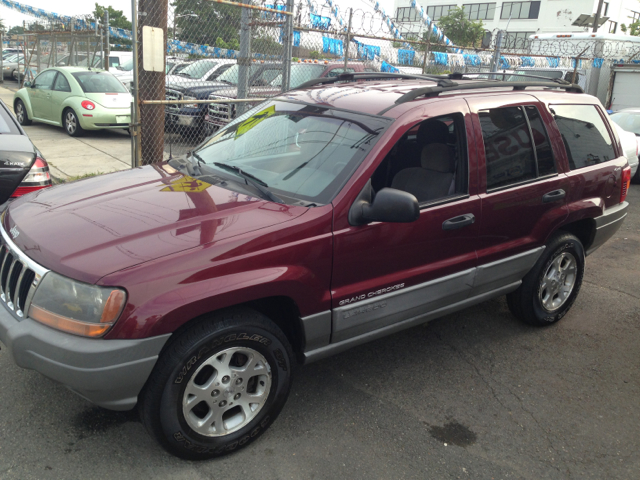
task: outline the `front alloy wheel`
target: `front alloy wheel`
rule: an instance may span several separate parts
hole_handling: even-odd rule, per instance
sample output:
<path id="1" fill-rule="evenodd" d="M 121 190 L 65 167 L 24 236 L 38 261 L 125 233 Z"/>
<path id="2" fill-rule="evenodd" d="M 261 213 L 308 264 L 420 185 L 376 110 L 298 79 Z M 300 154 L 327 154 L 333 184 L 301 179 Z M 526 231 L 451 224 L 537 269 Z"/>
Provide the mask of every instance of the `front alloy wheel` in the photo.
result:
<path id="1" fill-rule="evenodd" d="M 25 106 L 21 100 L 17 100 L 15 107 L 15 111 L 16 117 L 20 125 L 26 126 L 31 124 L 31 120 L 28 117 Z"/>
<path id="2" fill-rule="evenodd" d="M 145 427 L 170 453 L 185 459 L 198 460 L 220 456 L 243 447 L 257 439 L 279 414 L 288 396 L 291 380 L 292 350 L 283 332 L 267 317 L 253 310 L 238 308 L 217 313 L 193 322 L 190 327 L 172 339 L 160 357 L 139 397 L 140 416 Z"/>

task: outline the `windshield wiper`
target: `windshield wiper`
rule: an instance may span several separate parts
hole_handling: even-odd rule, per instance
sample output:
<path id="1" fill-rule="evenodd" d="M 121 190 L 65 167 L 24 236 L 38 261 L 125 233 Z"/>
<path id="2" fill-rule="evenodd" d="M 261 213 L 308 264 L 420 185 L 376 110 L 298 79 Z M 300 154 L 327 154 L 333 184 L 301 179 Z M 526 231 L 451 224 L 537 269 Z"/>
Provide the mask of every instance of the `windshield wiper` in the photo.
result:
<path id="1" fill-rule="evenodd" d="M 278 203 L 285 203 L 284 201 L 267 189 L 268 185 L 262 180 L 249 173 L 245 172 L 239 167 L 218 162 L 214 162 L 213 165 L 220 168 L 234 173 L 244 179 L 246 184 L 250 183 L 270 201 Z"/>

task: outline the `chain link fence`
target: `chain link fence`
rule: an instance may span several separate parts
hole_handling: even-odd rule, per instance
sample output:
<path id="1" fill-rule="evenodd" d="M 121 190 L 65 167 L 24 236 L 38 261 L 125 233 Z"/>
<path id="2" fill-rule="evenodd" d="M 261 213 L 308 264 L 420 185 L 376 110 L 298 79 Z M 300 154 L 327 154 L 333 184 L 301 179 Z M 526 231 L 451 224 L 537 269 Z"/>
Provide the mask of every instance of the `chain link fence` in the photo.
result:
<path id="1" fill-rule="evenodd" d="M 134 164 L 150 163 L 188 152 L 248 108 L 317 77 L 331 77 L 350 72 L 396 72 L 408 74 L 435 74 L 460 73 L 486 75 L 496 71 L 505 73 L 502 78 L 516 81 L 525 73 L 563 79 L 578 84 L 605 102 L 611 69 L 614 63 L 640 61 L 640 44 L 633 39 L 621 42 L 596 39 L 541 38 L 500 35 L 496 30 L 472 47 L 457 47 L 432 23 L 424 22 L 408 34 L 372 0 L 370 8 L 342 9 L 332 0 L 188 0 L 161 1 L 138 0 L 138 14 L 134 21 L 134 75 L 128 86 L 135 97 L 133 117 Z M 152 65 L 152 55 L 162 55 L 162 66 Z"/>

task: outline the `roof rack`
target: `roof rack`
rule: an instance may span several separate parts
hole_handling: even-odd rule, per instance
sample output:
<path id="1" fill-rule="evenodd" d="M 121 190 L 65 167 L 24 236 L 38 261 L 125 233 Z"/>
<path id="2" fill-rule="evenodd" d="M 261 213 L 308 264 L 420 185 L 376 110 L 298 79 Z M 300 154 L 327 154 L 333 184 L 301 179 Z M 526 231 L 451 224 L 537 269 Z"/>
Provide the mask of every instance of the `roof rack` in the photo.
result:
<path id="1" fill-rule="evenodd" d="M 359 80 L 370 80 L 407 79 L 419 80 L 436 79 L 447 79 L 446 75 L 442 76 L 438 75 L 420 75 L 384 72 L 352 72 L 350 73 L 343 73 L 335 77 L 327 77 L 312 79 L 296 87 L 296 89 L 301 89 L 320 84 L 329 84 L 337 82 L 347 82 Z"/>
<path id="2" fill-rule="evenodd" d="M 563 81 L 551 81 L 548 80 L 544 82 L 519 82 L 497 81 L 478 82 L 462 84 L 459 84 L 450 80 L 438 82 L 437 86 L 422 87 L 414 89 L 396 99 L 395 104 L 405 103 L 411 101 L 420 96 L 436 96 L 443 92 L 463 90 L 472 90 L 488 88 L 511 88 L 514 90 L 524 90 L 528 87 L 556 88 L 566 90 L 567 92 L 580 93 L 584 93 L 583 89 L 578 85 Z"/>

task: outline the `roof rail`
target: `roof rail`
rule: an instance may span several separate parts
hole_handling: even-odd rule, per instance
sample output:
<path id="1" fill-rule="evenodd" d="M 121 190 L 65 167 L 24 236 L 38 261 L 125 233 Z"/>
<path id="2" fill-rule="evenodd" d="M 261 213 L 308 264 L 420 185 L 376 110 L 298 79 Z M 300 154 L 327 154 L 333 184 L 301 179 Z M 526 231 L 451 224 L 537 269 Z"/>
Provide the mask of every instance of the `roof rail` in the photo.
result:
<path id="1" fill-rule="evenodd" d="M 312 79 L 296 87 L 296 89 L 301 89 L 320 84 L 328 84 L 338 82 L 346 82 L 358 80 L 374 80 L 379 79 L 383 80 L 392 79 L 411 79 L 415 80 L 440 79 L 448 79 L 447 75 L 421 75 L 385 72 L 353 72 L 349 73 L 343 73 L 335 77 L 327 77 Z"/>
<path id="2" fill-rule="evenodd" d="M 503 77 L 507 76 L 514 77 L 522 77 L 540 79 L 561 84 L 569 84 L 571 83 L 560 78 L 555 78 L 547 77 L 540 75 L 534 75 L 515 73 L 489 72 L 467 73 L 457 73 L 448 74 L 448 78 L 455 80 L 459 80 L 466 79 L 463 77 L 467 77 L 467 79 L 477 79 L 477 76 L 499 76 Z M 483 80 L 495 80 L 492 78 L 483 78 Z"/>
<path id="3" fill-rule="evenodd" d="M 413 100 L 421 96 L 436 96 L 443 92 L 463 90 L 474 90 L 486 88 L 511 88 L 514 90 L 524 90 L 528 87 L 540 87 L 564 89 L 568 92 L 579 93 L 585 93 L 579 85 L 566 82 L 550 82 L 548 78 L 546 82 L 516 82 L 498 81 L 478 82 L 459 84 L 450 80 L 438 82 L 437 86 L 422 87 L 414 89 L 396 99 L 395 104 L 402 104 Z"/>

